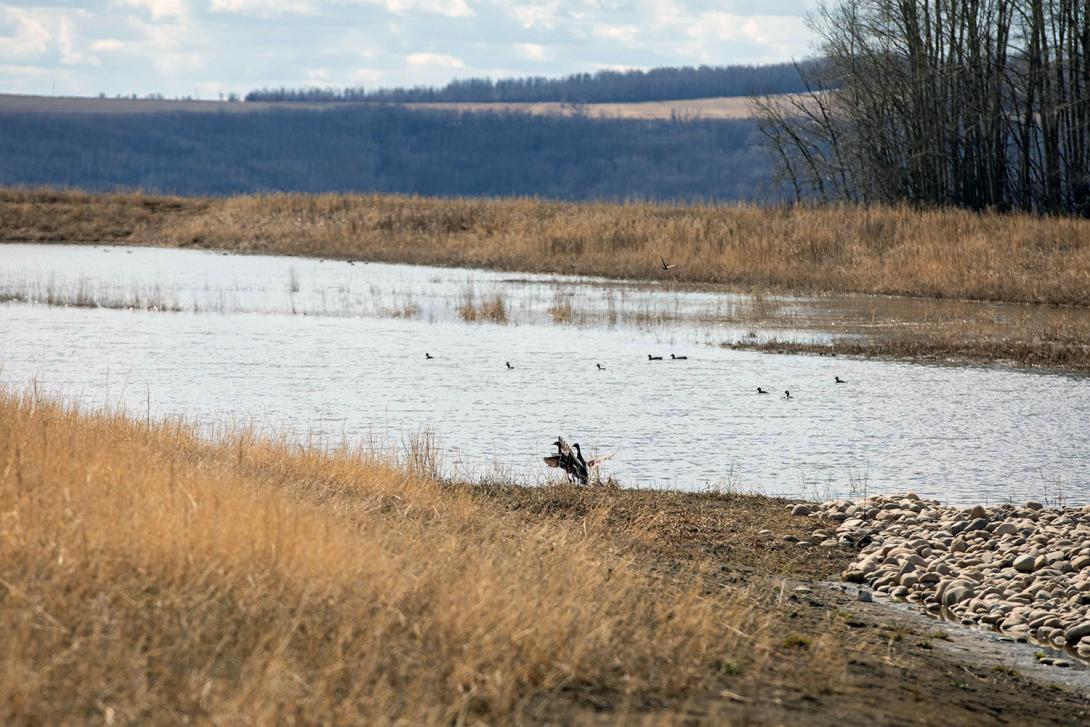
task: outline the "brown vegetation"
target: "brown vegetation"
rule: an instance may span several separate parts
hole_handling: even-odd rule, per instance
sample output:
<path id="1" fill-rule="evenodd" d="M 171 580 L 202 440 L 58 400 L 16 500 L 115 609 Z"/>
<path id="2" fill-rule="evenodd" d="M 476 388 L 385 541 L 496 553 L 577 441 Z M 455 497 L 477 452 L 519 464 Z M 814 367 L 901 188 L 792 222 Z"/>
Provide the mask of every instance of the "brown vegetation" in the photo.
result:
<path id="1" fill-rule="evenodd" d="M 971 724 L 984 712 L 1062 724 L 1087 705 L 1069 692 L 1022 688 L 1018 674 L 966 669 L 913 638 L 913 630 L 876 623 L 834 592 L 793 595 L 791 578 L 834 574 L 849 560 L 839 548 L 806 553 L 758 533 L 759 526 L 802 535 L 808 522 L 787 516 L 781 500 L 729 494 L 692 495 L 567 487 L 462 487 L 434 480 L 429 445 L 423 441 L 399 467 L 355 451 L 315 451 L 238 432 L 204 442 L 184 424 L 139 422 L 114 414 L 87 415 L 35 396 L 2 391 L 0 399 L 0 718 L 4 724 L 235 722 L 408 723 L 686 721 L 830 724 L 873 717 L 877 705 L 890 720 Z"/>
<path id="2" fill-rule="evenodd" d="M 556 102 L 520 103 L 416 103 L 396 104 L 411 109 L 429 109 L 476 113 L 487 112 L 558 116 L 584 115 L 601 118 L 646 119 L 742 119 L 755 117 L 755 107 L 748 97 L 720 97 L 715 98 L 627 103 L 572 104 Z M 69 97 L 55 97 L 0 94 L 0 113 L 63 113 L 96 114 L 171 113 L 183 112 L 198 113 L 241 113 L 285 109 L 317 111 L 344 108 L 367 103 L 335 102 L 308 102 L 304 103 L 248 101 L 244 103 L 206 100 L 129 99 Z"/>
<path id="3" fill-rule="evenodd" d="M 93 195 L 75 192 L 7 190 L 0 192 L 0 241 L 104 242 L 189 247 L 425 264 L 469 266 L 537 272 L 578 273 L 633 279 L 663 278 L 682 283 L 718 283 L 760 289 L 877 293 L 927 297 L 1079 305 L 1090 305 L 1090 221 L 887 207 L 762 208 L 747 206 L 671 206 L 651 204 L 560 203 L 526 199 L 442 199 L 356 195 L 277 195 L 206 199 L 159 197 L 137 194 Z M 660 254 L 678 266 L 666 273 L 657 268 Z"/>

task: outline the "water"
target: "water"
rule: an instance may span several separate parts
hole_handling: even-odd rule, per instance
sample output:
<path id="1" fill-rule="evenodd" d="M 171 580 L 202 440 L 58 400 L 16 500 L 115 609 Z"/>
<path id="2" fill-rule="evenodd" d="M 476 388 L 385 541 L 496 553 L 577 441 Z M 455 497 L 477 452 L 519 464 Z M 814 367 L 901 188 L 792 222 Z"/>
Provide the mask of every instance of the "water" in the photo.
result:
<path id="1" fill-rule="evenodd" d="M 182 414 L 201 424 L 244 421 L 300 439 L 360 442 L 398 449 L 424 430 L 434 432 L 451 475 L 474 478 L 498 474 L 536 483 L 556 474 L 541 463 L 557 433 L 583 444 L 584 452 L 618 452 L 602 469 L 626 486 L 702 489 L 708 486 L 817 497 L 910 490 L 954 504 L 1066 497 L 1072 505 L 1090 501 L 1090 379 L 998 368 L 922 365 L 724 350 L 716 344 L 745 335 L 750 327 L 734 325 L 739 310 L 769 303 L 711 291 L 540 276 L 170 250 L 0 245 L 0 297 L 92 301 L 123 307 L 91 308 L 12 302 L 0 304 L 0 383 L 23 386 L 36 377 L 42 389 L 88 403 L 119 402 L 142 415 Z M 461 322 L 457 311 L 471 286 L 477 298 L 499 295 L 506 301 L 509 324 Z M 581 325 L 557 325 L 551 312 L 567 296 L 584 316 Z M 805 300 L 779 299 L 776 304 L 805 310 Z M 801 330 L 796 333 L 821 338 L 826 332 Z M 688 361 L 669 361 L 670 353 L 689 356 Z M 649 363 L 648 353 L 668 358 Z"/>

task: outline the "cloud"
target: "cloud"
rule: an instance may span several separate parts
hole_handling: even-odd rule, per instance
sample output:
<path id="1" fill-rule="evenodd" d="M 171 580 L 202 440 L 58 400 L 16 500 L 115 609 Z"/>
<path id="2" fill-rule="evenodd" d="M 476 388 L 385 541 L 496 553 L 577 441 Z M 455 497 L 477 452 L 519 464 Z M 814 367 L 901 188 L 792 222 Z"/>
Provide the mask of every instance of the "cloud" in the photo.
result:
<path id="1" fill-rule="evenodd" d="M 186 17 L 189 10 L 185 0 L 111 0 L 111 4 L 132 7 L 148 11 L 153 19 L 157 20 L 170 17 Z"/>
<path id="2" fill-rule="evenodd" d="M 545 46 L 533 43 L 523 43 L 514 45 L 516 52 L 522 57 L 529 60 L 538 61 L 551 60 L 554 54 L 551 49 Z"/>
<path id="3" fill-rule="evenodd" d="M 610 40 L 617 40 L 629 42 L 634 40 L 638 34 L 639 29 L 633 26 L 619 26 L 602 24 L 594 27 L 593 34 L 597 37 Z"/>
<path id="4" fill-rule="evenodd" d="M 385 0 L 384 4 L 389 12 L 399 15 L 406 15 L 416 12 L 420 12 L 450 17 L 467 17 L 475 15 L 473 8 L 469 6 L 465 0 Z"/>
<path id="5" fill-rule="evenodd" d="M 47 53 L 53 33 L 47 16 L 37 11 L 11 7 L 0 7 L 0 17 L 5 23 L 15 25 L 14 34 L 10 36 L 0 36 L 0 58 L 20 58 Z"/>
<path id="6" fill-rule="evenodd" d="M 419 67 L 434 67 L 454 69 L 461 69 L 466 67 L 465 63 L 461 60 L 453 56 L 446 54 L 423 52 L 417 52 L 406 55 L 406 61 L 410 66 Z"/>
<path id="7" fill-rule="evenodd" d="M 212 0 L 210 8 L 212 12 L 221 13 L 230 13 L 267 18 L 289 15 L 310 15 L 318 12 L 315 4 L 306 0 Z"/>
<path id="8" fill-rule="evenodd" d="M 116 39 L 102 39 L 91 42 L 91 46 L 92 50 L 103 52 L 114 52 L 123 50 L 125 48 L 125 44 L 121 41 Z"/>

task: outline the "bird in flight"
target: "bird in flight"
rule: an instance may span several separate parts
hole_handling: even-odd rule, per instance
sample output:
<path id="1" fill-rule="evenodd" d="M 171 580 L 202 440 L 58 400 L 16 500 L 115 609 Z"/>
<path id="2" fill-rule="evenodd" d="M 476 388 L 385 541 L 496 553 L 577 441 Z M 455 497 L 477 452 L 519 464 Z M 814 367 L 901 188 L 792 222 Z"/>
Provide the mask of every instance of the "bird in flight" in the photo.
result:
<path id="1" fill-rule="evenodd" d="M 667 264 L 664 258 L 660 255 L 661 267 L 662 271 L 667 271 L 677 266 L 675 264 Z"/>

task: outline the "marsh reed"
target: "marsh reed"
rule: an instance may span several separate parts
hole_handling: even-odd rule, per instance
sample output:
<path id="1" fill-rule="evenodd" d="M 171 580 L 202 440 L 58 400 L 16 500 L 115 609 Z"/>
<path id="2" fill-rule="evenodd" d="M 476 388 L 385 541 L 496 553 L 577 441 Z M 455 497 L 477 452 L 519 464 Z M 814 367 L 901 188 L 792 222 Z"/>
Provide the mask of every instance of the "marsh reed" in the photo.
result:
<path id="1" fill-rule="evenodd" d="M 745 205 L 698 205 L 566 203 L 527 199 L 441 199 L 384 195 L 280 194 L 208 199 L 38 190 L 0 189 L 0 241 L 113 242 L 439 265 L 454 265 L 535 272 L 576 273 L 631 279 L 661 279 L 682 283 L 719 283 L 757 290 L 831 291 L 1090 306 L 1090 220 L 884 207 L 763 208 Z M 660 254 L 678 266 L 666 273 L 656 268 Z"/>

